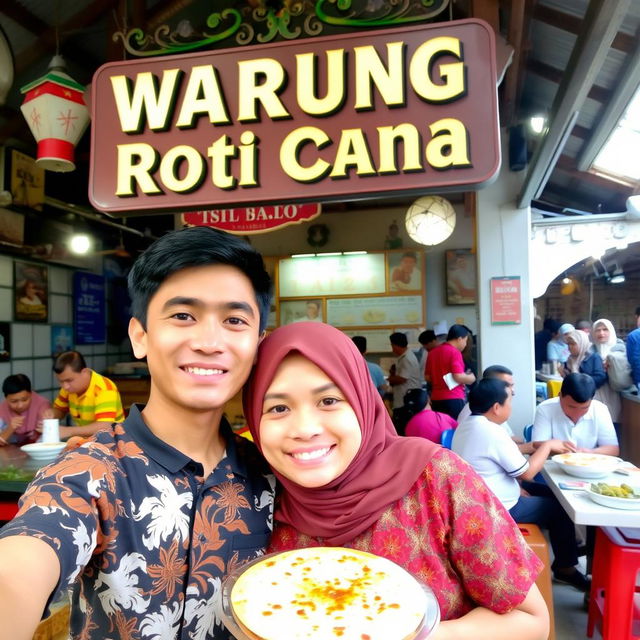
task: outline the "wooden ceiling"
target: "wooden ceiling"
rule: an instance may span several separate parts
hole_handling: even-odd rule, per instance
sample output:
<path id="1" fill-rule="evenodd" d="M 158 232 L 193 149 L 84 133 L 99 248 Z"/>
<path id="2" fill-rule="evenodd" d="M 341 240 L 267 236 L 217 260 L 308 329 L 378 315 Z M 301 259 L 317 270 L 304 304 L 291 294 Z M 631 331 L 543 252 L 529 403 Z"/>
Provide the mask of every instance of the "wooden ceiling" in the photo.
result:
<path id="1" fill-rule="evenodd" d="M 502 124 L 507 128 L 523 123 L 534 113 L 545 112 L 550 116 L 549 132 L 553 133 L 553 117 L 562 118 L 563 98 L 577 100 L 578 115 L 567 134 L 565 144 L 558 149 L 557 141 L 528 139 L 530 163 L 525 172 L 543 174 L 550 163 L 553 170 L 543 179 L 534 176 L 526 197 L 540 208 L 571 215 L 576 210 L 588 213 L 624 211 L 627 197 L 638 192 L 638 185 L 621 183 L 578 169 L 577 162 L 581 150 L 589 141 L 639 47 L 640 3 L 628 0 L 488 0 L 459 0 L 452 3 L 438 19 L 461 18 L 471 16 L 484 18 L 513 49 L 513 56 L 499 90 Z M 194 19 L 213 8 L 210 0 L 77 0 L 73 3 L 56 0 L 7 0 L 0 6 L 0 24 L 10 42 L 15 60 L 15 81 L 5 104 L 0 107 L 0 144 L 33 145 L 33 140 L 19 109 L 21 98 L 18 88 L 42 74 L 57 47 L 66 59 L 70 75 L 83 84 L 89 83 L 96 68 L 106 61 L 123 59 L 123 47 L 113 36 L 116 31 L 137 26 L 150 33 L 161 24 L 175 25 L 186 16 Z M 87 206 L 86 187 L 89 137 L 86 133 L 78 147 L 78 170 L 72 174 L 47 175 L 53 196 Z M 616 10 L 624 16 L 608 42 L 594 42 L 603 36 L 593 29 L 595 5 L 608 5 L 612 16 Z M 578 73 L 585 62 L 576 53 L 579 48 L 600 46 L 598 59 L 584 83 Z M 287 0 L 228 0 L 233 6 L 282 3 Z M 545 153 L 545 145 L 554 147 L 553 154 Z M 573 82 L 582 92 L 570 88 Z M 305 3 L 313 10 L 314 2 Z"/>

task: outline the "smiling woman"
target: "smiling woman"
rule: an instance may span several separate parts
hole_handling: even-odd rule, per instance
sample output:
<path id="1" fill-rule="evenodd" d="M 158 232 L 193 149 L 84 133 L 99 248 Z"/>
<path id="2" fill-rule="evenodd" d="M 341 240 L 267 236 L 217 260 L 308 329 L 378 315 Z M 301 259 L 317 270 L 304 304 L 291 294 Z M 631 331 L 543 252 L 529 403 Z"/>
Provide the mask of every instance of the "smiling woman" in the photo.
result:
<path id="1" fill-rule="evenodd" d="M 424 579 L 436 594 L 442 614 L 443 624 L 453 634 L 489 640 L 514 632 L 521 638 L 547 638 L 548 613 L 534 582 L 540 566 L 511 519 L 477 475 L 454 454 L 422 438 L 398 437 L 379 394 L 372 384 L 365 360 L 348 336 L 325 323 L 300 322 L 278 328 L 262 342 L 252 375 L 244 391 L 245 413 L 253 438 L 282 483 L 270 551 L 284 551 L 304 547 L 344 545 L 391 559 L 416 577 Z M 509 611 L 518 611 L 518 616 L 502 616 Z"/>

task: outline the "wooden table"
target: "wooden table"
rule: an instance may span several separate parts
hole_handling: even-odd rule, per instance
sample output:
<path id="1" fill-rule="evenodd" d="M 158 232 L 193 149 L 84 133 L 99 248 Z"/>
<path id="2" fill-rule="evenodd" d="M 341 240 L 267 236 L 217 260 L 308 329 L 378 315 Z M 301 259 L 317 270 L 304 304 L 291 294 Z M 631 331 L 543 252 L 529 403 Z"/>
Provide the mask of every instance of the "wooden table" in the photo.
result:
<path id="1" fill-rule="evenodd" d="M 567 474 L 553 461 L 549 460 L 544 465 L 542 473 L 548 485 L 574 523 L 584 525 L 630 527 L 636 528 L 640 527 L 640 510 L 626 510 L 611 508 L 596 503 L 581 489 L 561 489 L 557 484 L 561 482 L 581 481 L 583 479 Z M 591 480 L 584 479 L 588 482 L 604 482 L 610 484 L 620 484 L 624 482 L 629 482 L 629 476 L 612 473 L 602 478 Z"/>

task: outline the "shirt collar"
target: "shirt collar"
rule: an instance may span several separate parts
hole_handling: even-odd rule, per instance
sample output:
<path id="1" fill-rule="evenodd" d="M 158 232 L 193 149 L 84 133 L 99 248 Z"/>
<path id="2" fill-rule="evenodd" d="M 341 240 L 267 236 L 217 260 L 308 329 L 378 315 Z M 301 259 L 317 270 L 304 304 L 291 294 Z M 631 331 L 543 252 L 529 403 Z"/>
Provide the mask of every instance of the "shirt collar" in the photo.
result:
<path id="1" fill-rule="evenodd" d="M 172 473 L 176 473 L 190 463 L 195 461 L 156 436 L 146 424 L 141 414 L 142 405 L 131 405 L 129 414 L 124 423 L 125 430 L 141 447 L 146 454 Z M 230 466 L 233 473 L 237 475 L 248 476 L 246 462 L 240 458 L 234 434 L 227 420 L 223 417 L 220 423 L 220 432 L 225 442 L 226 457 L 221 460 L 226 466 Z"/>

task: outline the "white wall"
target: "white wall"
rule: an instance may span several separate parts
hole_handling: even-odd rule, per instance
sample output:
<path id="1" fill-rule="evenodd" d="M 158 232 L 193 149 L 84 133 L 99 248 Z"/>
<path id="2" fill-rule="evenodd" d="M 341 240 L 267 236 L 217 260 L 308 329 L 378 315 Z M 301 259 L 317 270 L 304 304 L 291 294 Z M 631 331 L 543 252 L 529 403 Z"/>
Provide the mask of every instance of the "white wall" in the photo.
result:
<path id="1" fill-rule="evenodd" d="M 509 170 L 505 150 L 503 154 L 503 165 L 498 180 L 478 193 L 478 258 L 480 338 L 479 371 L 493 364 L 501 364 L 510 368 L 514 373 L 516 388 L 510 424 L 516 434 L 532 422 L 535 408 L 535 368 L 533 346 L 533 307 L 529 284 L 530 262 L 530 225 L 531 213 L 529 208 L 520 209 L 516 208 L 516 199 L 526 172 L 513 173 Z M 490 304 L 490 277 L 521 275 L 521 307 L 522 323 L 518 325 L 491 325 Z"/>
<path id="2" fill-rule="evenodd" d="M 449 249 L 471 248 L 473 236 L 472 219 L 465 216 L 461 205 L 456 205 L 456 227 L 451 237 L 444 243 L 435 247 L 425 247 L 414 242 L 409 238 L 404 227 L 406 207 L 379 208 L 356 212 L 348 211 L 321 215 L 310 223 L 326 224 L 330 230 L 329 242 L 321 248 L 311 248 L 307 242 L 307 231 L 309 224 L 295 225 L 273 232 L 250 237 L 252 243 L 264 256 L 286 256 L 294 253 L 363 250 L 375 251 L 382 250 L 389 225 L 395 220 L 398 224 L 405 248 L 421 248 L 425 250 L 426 260 L 426 310 L 427 326 L 432 327 L 437 321 L 445 320 L 449 326 L 459 320 L 476 332 L 477 328 L 476 307 L 472 305 L 449 306 L 445 305 L 444 276 L 444 250 Z"/>

